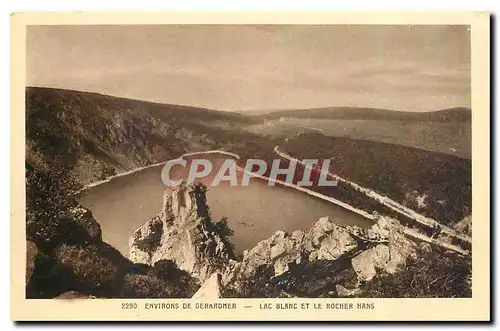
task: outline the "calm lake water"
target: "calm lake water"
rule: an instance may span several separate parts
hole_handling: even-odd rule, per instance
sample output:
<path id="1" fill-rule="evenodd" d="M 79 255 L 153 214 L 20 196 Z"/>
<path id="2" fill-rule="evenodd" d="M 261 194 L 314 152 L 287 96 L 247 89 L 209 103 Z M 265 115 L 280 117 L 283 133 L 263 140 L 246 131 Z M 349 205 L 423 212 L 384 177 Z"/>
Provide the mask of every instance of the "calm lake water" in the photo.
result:
<path id="1" fill-rule="evenodd" d="M 213 187 L 209 186 L 207 194 L 207 203 L 211 209 L 212 219 L 218 220 L 225 216 L 235 235 L 230 238 L 238 252 L 251 248 L 260 241 L 269 237 L 277 230 L 293 231 L 298 230 L 307 231 L 320 217 L 329 216 L 339 225 L 356 225 L 369 228 L 371 221 L 335 205 L 293 189 L 281 186 L 268 187 L 267 181 L 252 178 L 248 187 L 231 187 L 226 183 Z M 109 182 L 90 188 L 82 194 L 80 201 L 83 205 L 91 210 L 102 228 L 104 241 L 112 245 L 127 257 L 129 252 L 128 241 L 133 232 L 160 211 L 164 189 L 168 188 L 162 183 L 161 176 L 162 166 L 157 166 L 114 179 Z M 212 160 L 214 174 L 227 156 L 210 154 L 193 156 Z M 174 167 L 172 178 L 186 177 L 186 172 L 180 167 Z M 203 182 L 208 185 L 212 182 L 209 175 Z M 186 157 L 189 162 L 194 157 Z"/>

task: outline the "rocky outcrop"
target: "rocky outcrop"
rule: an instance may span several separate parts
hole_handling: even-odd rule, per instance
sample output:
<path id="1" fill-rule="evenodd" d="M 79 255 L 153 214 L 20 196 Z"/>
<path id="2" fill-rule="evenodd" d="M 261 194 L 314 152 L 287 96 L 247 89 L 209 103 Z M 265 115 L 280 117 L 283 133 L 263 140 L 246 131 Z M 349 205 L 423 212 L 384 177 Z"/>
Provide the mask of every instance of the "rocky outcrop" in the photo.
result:
<path id="1" fill-rule="evenodd" d="M 321 260 L 336 260 L 342 256 L 352 252 L 358 248 L 358 244 L 355 238 L 348 233 L 345 228 L 337 225 L 329 218 L 325 217 L 316 222 L 307 234 L 301 231 L 295 231 L 290 234 L 284 231 L 278 231 L 271 237 L 258 243 L 255 247 L 250 250 L 244 252 L 242 261 L 231 265 L 223 276 L 223 284 L 237 283 L 242 280 L 252 277 L 260 268 L 271 265 L 274 269 L 274 275 L 277 276 L 289 271 L 290 264 L 299 264 Z"/>
<path id="2" fill-rule="evenodd" d="M 426 242 L 421 242 L 419 246 L 419 251 L 425 254 L 428 254 L 432 252 L 432 248 L 430 244 Z"/>
<path id="3" fill-rule="evenodd" d="M 352 226 L 343 227 L 336 224 L 329 217 L 324 217 L 314 224 L 309 232 L 295 231 L 291 234 L 279 230 L 271 237 L 258 243 L 253 249 L 244 252 L 243 261 L 231 264 L 221 278 L 223 285 L 236 289 L 240 288 L 249 279 L 255 278 L 257 274 L 271 266 L 274 271 L 274 277 L 279 277 L 293 271 L 294 265 L 304 266 L 316 263 L 326 263 L 331 262 L 340 265 L 344 265 L 344 269 L 351 265 L 359 282 L 365 282 L 371 280 L 378 272 L 394 273 L 416 249 L 416 245 L 404 235 L 402 227 L 397 220 L 384 217 L 379 217 L 376 223 L 369 229 L 363 229 Z M 335 289 L 343 293 L 338 296 L 352 296 L 359 292 L 355 289 L 348 290 L 340 284 L 335 284 L 341 286 Z M 347 267 L 345 262 L 339 263 L 341 261 L 347 261 Z M 337 268 L 337 272 L 342 271 Z"/>
<path id="4" fill-rule="evenodd" d="M 377 270 L 382 270 L 386 268 L 390 257 L 389 249 L 388 246 L 381 244 L 362 252 L 351 260 L 352 265 L 358 276 L 358 279 L 362 281 L 369 281 L 377 274 Z"/>
<path id="5" fill-rule="evenodd" d="M 397 220 L 385 217 L 380 217 L 376 223 L 367 231 L 370 238 L 378 237 L 380 243 L 364 251 L 352 258 L 351 262 L 353 267 L 357 274 L 360 281 L 369 281 L 379 272 L 395 273 L 400 266 L 404 264 L 408 257 L 414 254 L 417 248 L 416 244 L 405 235 L 402 227 Z"/>
<path id="6" fill-rule="evenodd" d="M 307 235 L 305 243 L 307 243 L 305 247 L 309 257 L 309 261 L 320 260 L 335 260 L 344 255 L 358 248 L 358 242 L 345 228 L 335 224 L 330 218 L 324 217 L 315 223 Z"/>
<path id="7" fill-rule="evenodd" d="M 220 283 L 221 279 L 220 274 L 216 273 L 209 277 L 196 293 L 193 295 L 192 299 L 214 299 L 221 298 L 222 296 L 221 284 Z"/>
<path id="8" fill-rule="evenodd" d="M 213 298 L 220 297 L 229 290 L 238 293 L 241 289 L 273 279 L 287 279 L 285 283 L 296 282 L 298 278 L 290 275 L 299 270 L 307 273 L 319 268 L 323 270 L 332 270 L 333 274 L 315 284 L 308 284 L 303 290 L 312 293 L 326 289 L 335 295 L 347 297 L 359 294 L 356 285 L 369 281 L 381 272 L 394 274 L 416 250 L 416 246 L 405 234 L 403 228 L 397 220 L 381 215 L 370 229 L 364 229 L 354 226 L 339 226 L 333 220 L 327 217 L 319 219 L 308 232 L 298 231 L 291 232 L 277 231 L 271 237 L 260 242 L 252 249 L 244 251 L 242 261 L 235 260 L 229 243 L 216 223 L 212 222 L 209 209 L 206 204 L 205 187 L 201 185 L 182 185 L 175 189 L 166 191 L 161 212 L 135 231 L 130 240 L 130 258 L 133 262 L 152 265 L 161 260 L 170 260 L 204 284 L 195 295 L 195 298 Z M 279 293 L 288 293 L 280 288 Z M 347 284 L 341 280 L 349 280 Z"/>
<path id="9" fill-rule="evenodd" d="M 206 204 L 206 186 L 192 184 L 194 185 L 182 185 L 172 190 L 165 191 L 161 212 L 135 231 L 130 240 L 130 258 L 133 262 L 152 265 L 156 262 L 162 260 L 172 260 L 179 268 L 188 272 L 202 282 L 213 273 L 222 269 L 226 266 L 233 255 L 231 248 L 227 240 L 218 230 L 217 225 L 211 220 L 209 208 Z"/>

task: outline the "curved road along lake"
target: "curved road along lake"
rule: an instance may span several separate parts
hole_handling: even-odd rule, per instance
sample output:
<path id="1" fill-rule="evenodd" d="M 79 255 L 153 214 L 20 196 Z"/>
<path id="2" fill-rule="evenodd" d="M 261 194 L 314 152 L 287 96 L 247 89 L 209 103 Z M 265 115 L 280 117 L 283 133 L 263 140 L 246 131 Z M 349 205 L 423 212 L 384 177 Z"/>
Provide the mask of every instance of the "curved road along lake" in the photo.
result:
<path id="1" fill-rule="evenodd" d="M 252 248 L 258 242 L 269 237 L 277 230 L 293 231 L 298 230 L 308 231 L 312 224 L 324 216 L 329 216 L 339 225 L 357 225 L 361 227 L 370 227 L 371 221 L 329 202 L 316 198 L 294 189 L 277 185 L 270 188 L 264 180 L 252 178 L 248 187 L 230 187 L 226 181 L 215 187 L 210 186 L 211 177 L 200 180 L 208 185 L 207 200 L 214 221 L 220 220 L 224 216 L 228 218 L 228 224 L 235 234 L 231 238 L 237 252 Z M 168 189 L 161 181 L 162 164 L 123 176 L 90 188 L 81 193 L 80 203 L 92 211 L 97 221 L 101 224 L 104 241 L 112 245 L 128 257 L 128 241 L 133 232 L 160 211 L 164 189 Z M 214 167 L 213 175 L 228 156 L 213 154 L 184 157 L 189 161 L 194 157 L 210 159 Z M 187 171 L 177 166 L 172 169 L 172 178 L 186 177 Z M 241 178 L 239 173 L 238 184 Z"/>

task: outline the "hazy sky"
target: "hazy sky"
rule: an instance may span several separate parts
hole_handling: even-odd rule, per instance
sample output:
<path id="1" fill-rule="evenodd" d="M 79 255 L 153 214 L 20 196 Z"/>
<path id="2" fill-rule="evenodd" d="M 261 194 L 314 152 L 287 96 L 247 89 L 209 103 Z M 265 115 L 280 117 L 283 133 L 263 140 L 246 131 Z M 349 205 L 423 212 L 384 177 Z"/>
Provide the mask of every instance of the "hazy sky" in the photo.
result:
<path id="1" fill-rule="evenodd" d="M 470 34 L 466 26 L 229 26 L 171 26 L 30 26 L 27 32 L 27 84 L 81 90 L 126 97 L 167 103 L 190 105 L 225 110 L 246 110 L 317 107 L 322 106 L 364 106 L 411 111 L 426 111 L 458 106 L 470 106 Z"/>

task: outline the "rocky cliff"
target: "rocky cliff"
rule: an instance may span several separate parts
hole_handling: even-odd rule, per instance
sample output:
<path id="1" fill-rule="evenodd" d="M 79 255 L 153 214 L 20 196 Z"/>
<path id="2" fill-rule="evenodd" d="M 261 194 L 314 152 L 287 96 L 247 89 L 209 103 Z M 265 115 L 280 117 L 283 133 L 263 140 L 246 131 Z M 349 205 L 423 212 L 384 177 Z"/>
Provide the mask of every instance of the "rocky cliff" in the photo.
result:
<path id="1" fill-rule="evenodd" d="M 327 216 L 314 223 L 308 232 L 295 231 L 290 234 L 284 231 L 277 231 L 273 236 L 258 243 L 254 248 L 245 251 L 241 260 L 236 262 L 230 244 L 216 223 L 211 220 L 209 208 L 206 203 L 205 187 L 201 185 L 183 185 L 178 188 L 165 191 L 163 206 L 159 214 L 135 231 L 130 240 L 130 258 L 133 262 L 153 265 L 158 260 L 170 260 L 202 282 L 207 282 L 202 286 L 215 296 L 263 296 L 256 287 L 261 285 L 274 288 L 270 296 L 301 296 L 305 297 L 330 296 L 350 296 L 359 293 L 358 287 L 362 284 L 370 281 L 378 274 L 394 274 L 403 266 L 409 257 L 415 257 L 421 249 L 418 244 L 405 235 L 404 228 L 397 220 L 381 216 L 371 228 L 363 229 L 353 226 L 340 226 Z"/>
<path id="2" fill-rule="evenodd" d="M 202 281 L 206 280 L 212 273 L 223 270 L 233 256 L 232 248 L 223 233 L 222 223 L 214 223 L 211 218 L 209 208 L 206 203 L 206 188 L 201 185 L 183 185 L 173 190 L 165 190 L 162 209 L 159 214 L 135 231 L 130 240 L 130 258 L 133 262 L 151 265 L 160 260 L 170 260 L 176 263 L 178 267 L 188 272 L 195 277 Z"/>
<path id="3" fill-rule="evenodd" d="M 394 273 L 403 265 L 408 257 L 415 254 L 418 246 L 404 235 L 400 224 L 396 220 L 382 217 L 371 228 L 366 230 L 355 227 L 343 227 L 336 224 L 332 219 L 325 217 L 316 222 L 308 232 L 295 231 L 291 234 L 279 230 L 271 237 L 262 241 L 249 251 L 245 251 L 243 260 L 229 266 L 222 276 L 222 285 L 236 293 L 252 294 L 248 293 L 249 280 L 262 277 L 262 271 L 267 269 L 267 286 L 274 283 L 278 295 L 316 297 L 325 295 L 330 296 L 350 296 L 359 285 L 373 279 L 377 274 Z"/>
<path id="4" fill-rule="evenodd" d="M 223 143 L 226 147 L 236 140 L 243 141 L 242 126 L 254 122 L 252 118 L 233 113 L 200 108 L 147 102 L 78 91 L 37 87 L 26 87 L 26 158 L 29 163 L 38 168 L 54 169 L 56 165 L 67 168 L 80 183 L 85 184 L 106 178 L 117 173 L 172 159 L 188 151 L 218 148 Z M 49 156 L 49 162 L 44 162 L 45 156 Z M 232 129 L 221 131 L 221 127 Z"/>

